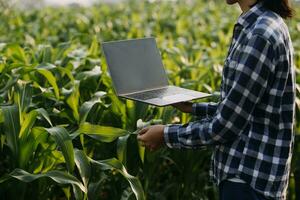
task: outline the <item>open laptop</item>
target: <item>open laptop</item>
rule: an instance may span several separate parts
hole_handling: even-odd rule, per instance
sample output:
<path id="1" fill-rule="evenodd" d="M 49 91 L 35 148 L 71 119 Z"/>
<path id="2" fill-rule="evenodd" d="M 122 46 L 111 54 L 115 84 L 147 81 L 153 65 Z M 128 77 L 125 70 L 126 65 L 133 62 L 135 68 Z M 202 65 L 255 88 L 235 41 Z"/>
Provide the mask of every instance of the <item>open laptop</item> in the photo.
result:
<path id="1" fill-rule="evenodd" d="M 117 95 L 126 98 L 158 106 L 164 106 L 180 102 L 212 96 L 210 94 L 204 93 L 178 87 L 169 85 L 168 80 L 155 39 L 151 37 L 152 38 L 147 38 L 126 40 L 106 42 L 102 42 L 102 47 L 106 60 L 111 78 Z"/>

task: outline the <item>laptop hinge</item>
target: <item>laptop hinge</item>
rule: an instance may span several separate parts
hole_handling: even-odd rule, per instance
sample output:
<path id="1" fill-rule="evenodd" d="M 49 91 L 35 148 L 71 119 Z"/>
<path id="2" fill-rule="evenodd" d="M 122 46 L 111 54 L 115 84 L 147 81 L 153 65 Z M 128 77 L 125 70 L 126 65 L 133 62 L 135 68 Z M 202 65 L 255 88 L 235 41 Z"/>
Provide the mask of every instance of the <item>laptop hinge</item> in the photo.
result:
<path id="1" fill-rule="evenodd" d="M 142 90 L 135 92 L 127 93 L 119 94 L 119 96 L 124 96 L 133 94 L 145 92 L 154 90 L 161 89 L 169 87 L 169 85 L 161 87 L 151 89 L 143 90 Z"/>

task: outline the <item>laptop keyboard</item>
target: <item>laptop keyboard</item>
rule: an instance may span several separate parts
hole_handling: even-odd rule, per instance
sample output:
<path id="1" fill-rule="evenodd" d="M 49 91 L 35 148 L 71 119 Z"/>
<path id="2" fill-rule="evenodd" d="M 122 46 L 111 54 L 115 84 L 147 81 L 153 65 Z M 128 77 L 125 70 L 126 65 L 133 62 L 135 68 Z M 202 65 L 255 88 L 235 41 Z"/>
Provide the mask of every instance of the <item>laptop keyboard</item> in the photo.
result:
<path id="1" fill-rule="evenodd" d="M 182 91 L 186 91 L 186 89 L 175 87 L 170 87 L 166 88 L 163 88 L 155 90 L 146 91 L 144 92 L 127 95 L 126 96 L 130 98 L 145 100 L 151 99 L 154 98 L 161 98 L 165 96 L 168 96 L 178 94 L 184 92 Z"/>

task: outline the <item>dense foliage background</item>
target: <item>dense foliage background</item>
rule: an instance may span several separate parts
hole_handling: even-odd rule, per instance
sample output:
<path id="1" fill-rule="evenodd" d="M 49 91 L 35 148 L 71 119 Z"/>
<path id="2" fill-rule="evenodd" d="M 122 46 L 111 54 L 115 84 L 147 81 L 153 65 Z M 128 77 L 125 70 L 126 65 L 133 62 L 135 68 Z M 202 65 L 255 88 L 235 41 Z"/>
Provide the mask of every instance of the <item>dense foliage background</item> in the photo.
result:
<path id="1" fill-rule="evenodd" d="M 20 10 L 11 7 L 4 1 L 0 1 L 0 168 L 0 199 L 173 199 L 217 199 L 217 190 L 209 181 L 208 173 L 211 147 L 197 150 L 171 150 L 165 148 L 156 152 L 147 152 L 136 142 L 136 129 L 152 123 L 185 123 L 192 119 L 190 115 L 180 113 L 171 107 L 159 108 L 118 98 L 114 94 L 101 50 L 101 42 L 105 41 L 152 36 L 156 38 L 171 83 L 183 87 L 213 93 L 219 90 L 223 63 L 231 37 L 233 26 L 239 14 L 237 7 L 231 7 L 219 0 L 187 0 L 185 1 L 129 1 L 117 4 L 101 4 L 86 8 L 75 7 Z M 300 199 L 300 124 L 296 123 L 295 129 L 296 137 L 288 199 Z M 297 114 L 296 122 L 300 120 L 300 19 L 298 14 L 293 20 L 287 21 L 295 47 L 295 64 L 297 68 Z M 204 101 L 219 101 L 217 96 Z"/>

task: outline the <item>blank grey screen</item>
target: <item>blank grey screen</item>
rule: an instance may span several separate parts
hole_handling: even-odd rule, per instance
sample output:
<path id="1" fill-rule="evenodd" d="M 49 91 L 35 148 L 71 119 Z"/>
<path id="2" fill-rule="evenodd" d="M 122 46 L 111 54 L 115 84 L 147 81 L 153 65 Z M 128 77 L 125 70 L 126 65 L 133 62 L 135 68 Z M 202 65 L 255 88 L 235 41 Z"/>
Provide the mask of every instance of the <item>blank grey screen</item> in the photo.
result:
<path id="1" fill-rule="evenodd" d="M 143 39 L 139 39 L 122 41 L 110 42 L 103 43 L 103 48 L 106 59 L 113 82 L 117 93 L 120 94 L 129 93 L 149 89 L 160 87 L 168 85 L 168 81 L 162 64 L 161 57 L 154 38 L 147 38 Z"/>

